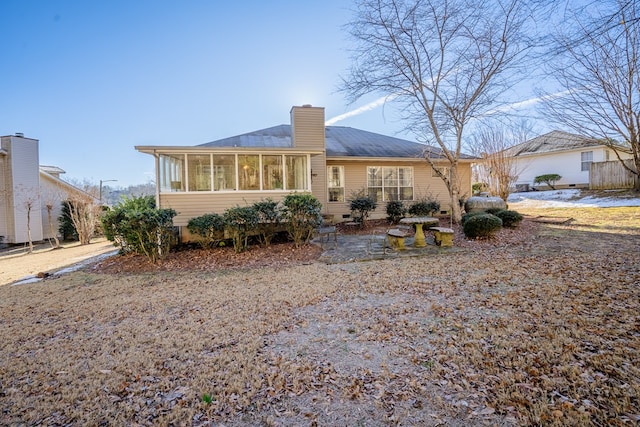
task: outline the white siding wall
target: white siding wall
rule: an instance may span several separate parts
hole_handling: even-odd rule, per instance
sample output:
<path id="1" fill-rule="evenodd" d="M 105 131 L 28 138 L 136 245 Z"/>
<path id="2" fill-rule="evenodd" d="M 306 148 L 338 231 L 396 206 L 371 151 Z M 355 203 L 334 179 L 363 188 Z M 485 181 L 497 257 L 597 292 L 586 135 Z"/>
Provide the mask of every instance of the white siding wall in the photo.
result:
<path id="1" fill-rule="evenodd" d="M 551 153 L 528 156 L 521 156 L 516 158 L 516 170 L 518 173 L 518 178 L 515 184 L 526 184 L 534 186 L 534 177 L 545 174 L 557 174 L 563 178 L 555 184 L 560 187 L 572 186 L 583 187 L 588 187 L 589 183 L 589 171 L 581 171 L 581 152 L 593 151 L 593 162 L 604 161 L 605 151 L 602 146 L 593 148 L 564 152 Z"/>

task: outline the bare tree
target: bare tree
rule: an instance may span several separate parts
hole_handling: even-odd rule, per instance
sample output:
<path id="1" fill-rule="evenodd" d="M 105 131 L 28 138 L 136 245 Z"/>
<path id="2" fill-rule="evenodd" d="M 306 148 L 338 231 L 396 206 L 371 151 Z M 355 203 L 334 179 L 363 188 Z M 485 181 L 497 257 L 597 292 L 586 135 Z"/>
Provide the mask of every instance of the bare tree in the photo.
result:
<path id="1" fill-rule="evenodd" d="M 49 233 L 54 241 L 51 248 L 56 249 L 60 248 L 60 243 L 58 237 L 57 218 L 55 222 L 54 221 L 53 212 L 57 205 L 60 205 L 62 197 L 60 192 L 52 189 L 48 189 L 43 192 L 42 197 L 42 202 L 46 208 L 47 212 L 47 218 L 49 230 Z"/>
<path id="2" fill-rule="evenodd" d="M 85 184 L 81 187 L 83 191 L 72 192 L 68 194 L 69 211 L 69 215 L 75 228 L 81 245 L 89 244 L 91 239 L 94 235 L 100 216 L 102 208 L 99 200 L 98 191 L 96 185 Z M 77 183 L 75 187 L 80 187 Z"/>
<path id="3" fill-rule="evenodd" d="M 471 119 L 482 116 L 498 105 L 499 97 L 519 74 L 510 72 L 518 65 L 533 44 L 528 25 L 531 16 L 528 2 L 519 0 L 361 0 L 357 2 L 356 18 L 349 26 L 350 33 L 356 43 L 353 54 L 353 66 L 348 76 L 344 78 L 341 89 L 354 101 L 367 94 L 381 94 L 399 105 L 402 116 L 407 124 L 406 129 L 412 131 L 418 140 L 438 147 L 437 152 L 425 151 L 425 158 L 433 167 L 435 158 L 445 158 L 450 163 L 448 173 L 442 173 L 440 168 L 433 168 L 447 186 L 452 203 L 452 218 L 459 223 L 461 215 L 458 167 L 465 128 Z"/>
<path id="4" fill-rule="evenodd" d="M 16 196 L 17 206 L 26 214 L 26 226 L 28 249 L 28 254 L 32 253 L 34 248 L 32 236 L 32 213 L 40 207 L 40 195 L 37 187 L 23 185 L 22 183 L 16 186 Z"/>
<path id="5" fill-rule="evenodd" d="M 600 138 L 615 152 L 622 165 L 632 173 L 638 176 L 640 172 L 640 3 L 632 0 L 608 0 L 600 2 L 592 2 L 586 7 L 582 4 L 567 10 L 562 27 L 556 38 L 553 52 L 554 58 L 548 62 L 548 72 L 563 91 L 563 96 L 548 96 L 542 108 L 548 117 L 571 128 L 580 133 Z M 621 145 L 632 153 L 635 169 L 626 165 L 622 160 L 619 151 Z M 636 179 L 638 187 L 640 191 L 640 180 Z"/>
<path id="6" fill-rule="evenodd" d="M 481 127 L 473 136 L 471 146 L 472 152 L 484 160 L 477 168 L 478 177 L 480 181 L 487 184 L 489 192 L 500 197 L 506 202 L 518 176 L 522 171 L 518 169 L 517 162 L 510 148 L 527 140 L 531 134 L 531 124 L 525 120 L 511 126 L 497 123 L 491 123 Z"/>

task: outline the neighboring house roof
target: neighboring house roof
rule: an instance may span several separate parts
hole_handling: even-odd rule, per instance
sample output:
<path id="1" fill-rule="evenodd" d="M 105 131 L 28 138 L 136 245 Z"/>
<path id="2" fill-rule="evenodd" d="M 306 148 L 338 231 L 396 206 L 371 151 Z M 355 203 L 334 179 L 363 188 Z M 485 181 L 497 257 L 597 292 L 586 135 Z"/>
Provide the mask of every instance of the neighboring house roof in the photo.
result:
<path id="1" fill-rule="evenodd" d="M 540 154 L 581 149 L 598 146 L 606 145 L 600 140 L 590 137 L 579 135 L 557 130 L 555 130 L 546 134 L 539 136 L 507 149 L 506 152 L 513 156 Z"/>
<path id="2" fill-rule="evenodd" d="M 66 173 L 63 169 L 59 168 L 60 167 L 52 166 L 40 165 L 39 167 L 40 171 L 42 171 L 52 175 L 58 175 Z"/>
<path id="3" fill-rule="evenodd" d="M 405 140 L 348 127 L 334 126 L 327 126 L 325 129 L 326 153 L 327 158 L 338 157 L 389 158 L 422 158 L 427 151 L 431 158 L 443 158 L 442 151 L 438 148 Z M 291 135 L 291 125 L 280 125 L 199 145 L 199 147 L 246 147 L 283 148 L 289 148 L 293 147 Z M 474 159 L 474 157 L 462 154 L 460 159 Z"/>

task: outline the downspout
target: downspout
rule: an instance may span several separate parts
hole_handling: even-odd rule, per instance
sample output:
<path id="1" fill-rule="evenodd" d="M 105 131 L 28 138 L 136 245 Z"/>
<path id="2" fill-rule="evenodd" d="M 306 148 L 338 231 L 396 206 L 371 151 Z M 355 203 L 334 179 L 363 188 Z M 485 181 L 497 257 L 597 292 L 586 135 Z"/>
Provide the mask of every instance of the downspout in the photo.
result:
<path id="1" fill-rule="evenodd" d="M 156 193 L 155 191 L 156 206 L 157 208 L 161 208 L 160 203 L 160 173 L 159 166 L 160 168 L 159 158 L 159 154 L 154 150 L 153 154 L 155 161 L 155 165 Z"/>

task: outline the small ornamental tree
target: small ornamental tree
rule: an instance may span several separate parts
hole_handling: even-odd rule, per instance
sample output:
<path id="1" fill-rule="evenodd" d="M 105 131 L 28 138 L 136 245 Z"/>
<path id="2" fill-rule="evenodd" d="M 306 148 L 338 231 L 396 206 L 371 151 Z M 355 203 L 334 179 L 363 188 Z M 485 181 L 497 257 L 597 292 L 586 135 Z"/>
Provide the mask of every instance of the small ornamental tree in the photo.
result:
<path id="1" fill-rule="evenodd" d="M 102 220 L 105 236 L 116 245 L 120 247 L 123 253 L 132 252 L 146 256 L 152 263 L 156 263 L 168 254 L 171 247 L 176 241 L 173 222 L 176 212 L 172 209 L 156 209 L 153 196 L 124 198 L 115 208 L 107 210 L 103 215 Z"/>
<path id="2" fill-rule="evenodd" d="M 556 174 L 544 174 L 542 175 L 536 176 L 534 179 L 534 184 L 539 184 L 544 183 L 548 185 L 551 189 L 556 190 L 555 186 L 556 182 L 560 180 L 562 178 L 560 175 Z"/>
<path id="3" fill-rule="evenodd" d="M 286 196 L 284 200 L 283 218 L 286 223 L 288 232 L 296 247 L 306 244 L 313 236 L 314 230 L 322 224 L 322 217 L 321 213 L 322 205 L 313 195 L 306 193 L 302 194 L 298 193 L 294 193 Z"/>

